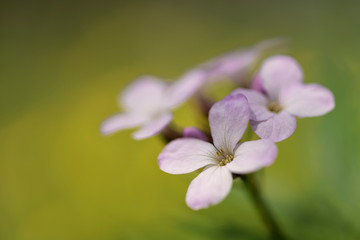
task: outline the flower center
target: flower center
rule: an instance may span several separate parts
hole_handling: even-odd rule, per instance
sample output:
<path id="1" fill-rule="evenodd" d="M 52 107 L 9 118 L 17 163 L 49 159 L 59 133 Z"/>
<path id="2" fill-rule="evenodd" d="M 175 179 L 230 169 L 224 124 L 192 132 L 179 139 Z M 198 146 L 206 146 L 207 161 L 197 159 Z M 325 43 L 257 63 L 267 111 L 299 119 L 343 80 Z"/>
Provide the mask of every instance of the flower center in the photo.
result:
<path id="1" fill-rule="evenodd" d="M 221 157 L 219 159 L 218 166 L 224 166 L 229 163 L 234 159 L 234 156 L 231 154 L 227 154 L 221 149 L 219 149 L 221 150 L 216 152 L 217 156 Z"/>
<path id="2" fill-rule="evenodd" d="M 282 108 L 277 102 L 273 101 L 274 102 L 270 102 L 267 107 L 268 107 L 268 110 L 275 113 L 279 113 L 282 109 Z"/>

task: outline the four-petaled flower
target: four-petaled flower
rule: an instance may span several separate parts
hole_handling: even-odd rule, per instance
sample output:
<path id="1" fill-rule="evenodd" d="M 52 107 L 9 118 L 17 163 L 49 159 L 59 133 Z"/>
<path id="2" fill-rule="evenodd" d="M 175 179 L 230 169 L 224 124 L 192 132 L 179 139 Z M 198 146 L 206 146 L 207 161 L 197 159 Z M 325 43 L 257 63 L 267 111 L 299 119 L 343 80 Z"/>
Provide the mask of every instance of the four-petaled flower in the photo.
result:
<path id="1" fill-rule="evenodd" d="M 157 78 L 150 76 L 144 76 L 135 81 L 129 86 L 124 91 L 119 97 L 119 105 L 122 105 L 125 109 L 124 113 L 117 114 L 109 118 L 103 122 L 100 128 L 102 134 L 107 135 L 119 130 L 136 127 L 142 127 L 132 135 L 134 139 L 144 139 L 152 136 L 158 133 L 168 125 L 172 118 L 171 110 L 178 106 L 186 100 L 200 88 L 205 80 L 203 71 L 199 70 L 194 70 L 187 73 L 177 81 L 171 84 L 164 82 Z"/>
<path id="2" fill-rule="evenodd" d="M 158 158 L 158 162 L 161 170 L 171 174 L 183 174 L 195 171 L 200 168 L 205 167 L 203 171 L 191 182 L 186 195 L 186 202 L 188 206 L 195 210 L 208 207 L 217 204 L 225 198 L 231 189 L 233 178 L 232 174 L 247 174 L 258 170 L 273 163 L 277 154 L 277 148 L 275 144 L 268 140 L 263 139 L 239 143 L 247 127 L 249 119 L 249 111 L 247 99 L 240 94 L 229 96 L 218 102 L 212 107 L 209 113 L 209 118 L 211 133 L 213 140 L 213 144 L 203 140 L 194 138 L 183 138 L 172 141 L 163 149 Z"/>
<path id="3" fill-rule="evenodd" d="M 296 128 L 296 117 L 301 118 L 319 116 L 325 114 L 333 109 L 335 105 L 333 94 L 326 88 L 317 84 L 303 84 L 303 72 L 296 60 L 288 56 L 279 55 L 266 59 L 258 73 L 265 93 L 258 91 L 247 89 L 236 89 L 231 94 L 244 94 L 248 100 L 250 109 L 250 125 L 254 131 L 259 137 L 277 142 L 281 141 L 292 135 Z"/>

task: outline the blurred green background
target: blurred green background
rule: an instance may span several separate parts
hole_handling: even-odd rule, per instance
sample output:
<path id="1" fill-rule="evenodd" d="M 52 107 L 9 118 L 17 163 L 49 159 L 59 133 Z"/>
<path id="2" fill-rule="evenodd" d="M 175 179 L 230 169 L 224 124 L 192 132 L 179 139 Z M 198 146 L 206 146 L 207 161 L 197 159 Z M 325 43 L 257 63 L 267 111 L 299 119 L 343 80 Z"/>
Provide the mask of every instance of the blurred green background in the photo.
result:
<path id="1" fill-rule="evenodd" d="M 131 131 L 120 132 L 110 137 L 100 137 L 98 130 L 100 122 L 117 111 L 116 96 L 125 85 L 141 74 L 151 74 L 173 78 L 199 63 L 234 48 L 252 45 L 264 39 L 282 36 L 292 39 L 291 54 L 297 58 L 305 71 L 305 82 L 319 82 L 334 91 L 337 106 L 334 111 L 323 117 L 298 120 L 298 128 L 291 138 L 278 144 L 280 153 L 274 165 L 266 170 L 265 192 L 273 210 L 291 239 L 360 239 L 360 161 L 359 154 L 360 126 L 359 94 L 360 84 L 360 1 L 116 1 L 14 1 L 0 2 L 0 110 L 0 240 L 166 239 L 267 239 L 267 233 L 241 183 L 236 181 L 230 195 L 220 204 L 207 210 L 192 211 L 185 204 L 185 192 L 194 174 L 176 176 L 167 174 L 158 169 L 156 158 L 163 145 L 158 137 L 142 141 L 133 141 L 130 136 Z M 188 103 L 176 112 L 176 121 L 182 125 L 191 125 L 197 122 L 193 110 Z"/>

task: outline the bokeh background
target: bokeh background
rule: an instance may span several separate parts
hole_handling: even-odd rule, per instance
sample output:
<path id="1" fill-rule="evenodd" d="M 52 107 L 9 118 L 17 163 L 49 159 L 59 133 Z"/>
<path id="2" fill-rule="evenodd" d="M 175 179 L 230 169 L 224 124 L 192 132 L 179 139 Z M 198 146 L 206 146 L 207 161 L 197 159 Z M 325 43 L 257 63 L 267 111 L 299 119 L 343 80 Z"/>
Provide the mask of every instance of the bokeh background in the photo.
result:
<path id="1" fill-rule="evenodd" d="M 360 84 L 360 1 L 218 1 L 21 1 L 13 0 L 0 3 L 0 226 L 0 240 L 45 240 L 190 239 L 267 239 L 267 233 L 240 181 L 236 181 L 230 195 L 220 204 L 207 210 L 193 211 L 186 207 L 184 199 L 187 187 L 194 175 L 173 176 L 158 170 L 156 158 L 164 143 L 157 137 L 142 141 L 131 140 L 130 131 L 120 132 L 110 137 L 101 137 L 98 130 L 100 122 L 117 111 L 116 96 L 125 85 L 141 74 L 152 74 L 173 79 L 201 62 L 235 48 L 252 45 L 264 39 L 282 36 L 292 39 L 291 55 L 297 58 L 305 72 L 306 82 L 317 82 L 331 88 L 336 98 L 336 109 L 324 117 L 298 120 L 298 128 L 291 138 L 278 144 L 280 154 L 274 165 L 266 170 L 265 194 L 281 224 L 292 239 L 360 239 L 360 160 L 359 155 L 360 126 L 359 94 Z M 196 115 L 190 103 L 176 111 L 176 121 L 182 125 L 196 124 Z"/>

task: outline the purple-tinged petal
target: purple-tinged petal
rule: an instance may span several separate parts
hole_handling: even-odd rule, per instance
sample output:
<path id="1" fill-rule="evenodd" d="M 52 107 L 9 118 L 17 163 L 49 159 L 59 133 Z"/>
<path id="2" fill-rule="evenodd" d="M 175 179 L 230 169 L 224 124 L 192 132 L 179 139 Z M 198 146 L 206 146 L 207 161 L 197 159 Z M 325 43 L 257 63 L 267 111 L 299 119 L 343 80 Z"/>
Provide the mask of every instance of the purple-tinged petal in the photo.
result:
<path id="1" fill-rule="evenodd" d="M 252 141 L 245 142 L 240 144 L 240 146 L 236 149 L 234 159 L 229 163 L 225 166 L 233 173 L 240 174 L 245 174 L 249 173 L 254 172 L 264 167 L 271 165 L 274 161 L 277 155 L 278 150 L 275 144 L 269 140 L 261 139 L 260 140 Z"/>
<path id="2" fill-rule="evenodd" d="M 256 121 L 264 121 L 273 117 L 275 113 L 272 112 L 268 110 L 268 107 L 263 105 L 249 104 L 250 112 L 250 119 Z"/>
<path id="3" fill-rule="evenodd" d="M 145 119 L 138 116 L 133 115 L 126 113 L 122 113 L 124 114 L 118 114 L 114 115 L 107 119 L 101 124 L 100 129 L 101 133 L 104 135 L 108 135 L 113 133 L 116 131 L 129 128 L 132 128 L 140 125 L 146 121 Z"/>
<path id="4" fill-rule="evenodd" d="M 164 113 L 159 117 L 151 120 L 143 125 L 143 127 L 141 128 L 133 134 L 133 138 L 138 140 L 148 138 L 155 135 L 161 131 L 169 124 L 172 119 L 172 114 L 170 113 Z"/>
<path id="5" fill-rule="evenodd" d="M 131 112 L 135 112 L 139 114 L 148 115 L 158 111 L 164 106 L 164 102 L 165 92 L 167 90 L 168 84 L 155 77 L 149 76 L 144 76 L 137 79 L 128 86 L 122 93 L 119 97 L 119 104 L 124 106 L 127 110 Z"/>
<path id="6" fill-rule="evenodd" d="M 215 81 L 224 78 L 230 78 L 232 79 L 237 78 L 244 73 L 249 70 L 250 66 L 256 61 L 259 56 L 258 52 L 250 48 L 246 49 L 243 49 L 228 53 L 224 55 L 210 61 L 203 65 L 208 72 L 208 81 Z"/>
<path id="7" fill-rule="evenodd" d="M 253 130 L 260 138 L 264 139 L 268 139 L 274 142 L 279 142 L 291 136 L 294 131 L 295 131 L 296 127 L 296 118 L 289 113 L 285 111 L 281 111 L 280 113 L 274 114 L 272 118 L 264 121 L 259 121 L 261 122 L 250 120 L 250 124 Z"/>
<path id="8" fill-rule="evenodd" d="M 261 93 L 257 91 L 248 89 L 236 89 L 230 94 L 233 95 L 238 94 L 242 94 L 247 98 L 249 106 L 250 112 L 250 119 L 252 120 L 261 121 L 266 120 L 270 118 L 275 114 L 271 112 L 270 112 L 267 107 L 268 103 L 268 99 Z"/>
<path id="9" fill-rule="evenodd" d="M 248 89 L 238 88 L 240 89 L 236 89 L 230 93 L 232 94 L 230 95 L 235 95 L 240 94 L 244 95 L 247 99 L 249 104 L 255 104 L 266 105 L 268 104 L 268 100 L 264 95 L 264 94 L 258 92 L 258 91 Z"/>
<path id="10" fill-rule="evenodd" d="M 203 85 L 206 79 L 206 72 L 200 69 L 196 69 L 186 73 L 178 80 L 171 85 L 168 90 L 166 96 L 166 105 L 168 108 L 172 108 L 176 107 L 185 101 L 199 90 Z"/>
<path id="11" fill-rule="evenodd" d="M 284 109 L 290 113 L 298 117 L 311 117 L 323 115 L 327 113 L 332 110 L 335 106 L 334 97 L 331 91 L 324 87 L 320 85 L 316 84 L 293 84 L 286 88 L 284 88 L 280 95 L 280 102 Z"/>
<path id="12" fill-rule="evenodd" d="M 253 78 L 251 84 L 250 89 L 257 91 L 261 93 L 265 93 L 265 91 L 263 85 L 262 80 L 259 74 L 256 74 Z"/>
<path id="13" fill-rule="evenodd" d="M 200 70 L 206 73 L 205 79 L 207 83 L 211 82 L 215 82 L 219 80 L 229 79 L 234 80 L 242 80 L 245 73 L 249 72 L 250 69 L 254 63 L 256 63 L 263 54 L 271 50 L 278 49 L 286 44 L 286 39 L 282 38 L 278 38 L 274 39 L 270 39 L 260 42 L 254 46 L 235 50 L 214 58 L 206 62 L 201 64 L 196 68 L 191 71 Z"/>
<path id="14" fill-rule="evenodd" d="M 199 139 L 205 141 L 209 141 L 209 139 L 207 135 L 199 129 L 195 127 L 187 127 L 183 129 L 183 137 L 188 138 L 194 138 Z"/>
<path id="15" fill-rule="evenodd" d="M 227 153 L 232 153 L 236 145 L 243 135 L 243 134 L 247 127 L 249 119 L 249 111 L 248 102 L 245 96 L 240 94 L 235 95 L 230 95 L 226 97 L 222 100 L 213 105 L 209 113 L 209 121 L 214 144 L 219 150 L 223 150 Z"/>
<path id="16" fill-rule="evenodd" d="M 228 169 L 224 167 L 213 166 L 209 166 L 202 171 L 191 183 L 187 191 L 186 198 L 186 202 L 189 207 L 195 210 L 211 207 L 210 206 L 217 204 L 223 200 L 228 194 L 230 192 L 233 180 L 232 175 Z"/>
<path id="17" fill-rule="evenodd" d="M 254 63 L 256 63 L 263 54 L 271 50 L 278 49 L 286 44 L 286 39 L 282 38 L 278 38 L 274 39 L 270 39 L 260 42 L 254 46 L 246 48 L 240 49 L 230 52 L 218 57 L 211 60 L 202 65 L 204 69 L 208 70 L 208 81 L 214 81 L 221 80 L 225 78 L 235 80 L 244 80 L 243 76 L 250 71 Z"/>
<path id="18" fill-rule="evenodd" d="M 216 158 L 216 150 L 213 145 L 207 142 L 198 139 L 186 138 L 178 139 L 173 141 L 166 145 L 158 157 L 158 163 L 161 170 L 168 173 L 173 174 L 182 174 L 192 172 L 198 169 L 211 164 L 217 164 Z"/>
<path id="19" fill-rule="evenodd" d="M 297 83 L 301 83 L 303 79 L 303 73 L 301 68 L 297 61 L 293 58 L 289 56 L 281 55 L 271 57 L 265 60 L 261 67 L 259 74 L 262 80 L 264 88 L 271 100 L 277 100 L 280 92 L 282 88 L 288 86 L 286 85 Z"/>

